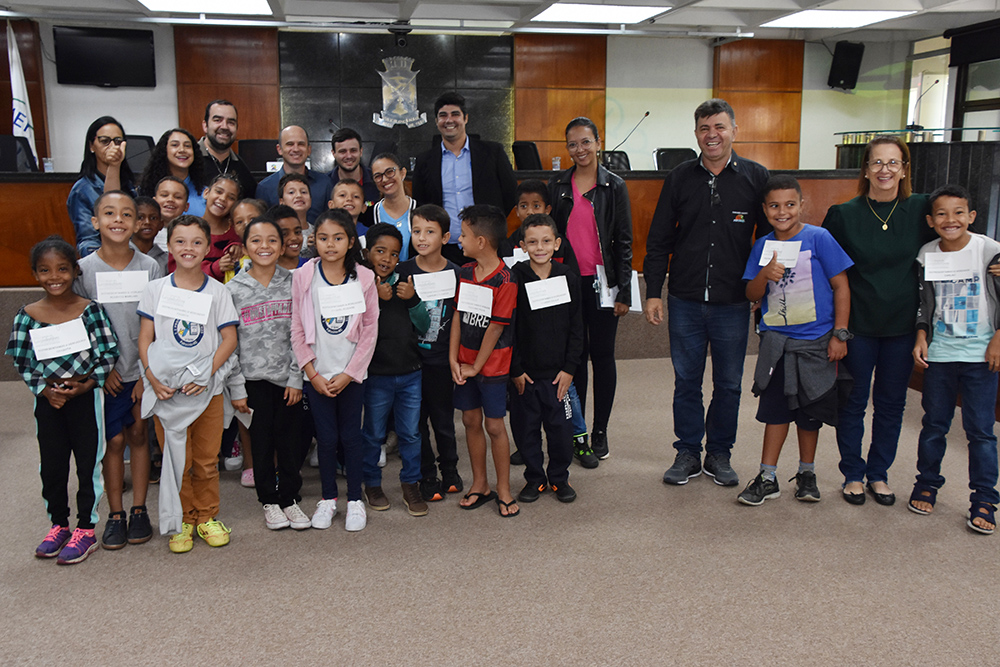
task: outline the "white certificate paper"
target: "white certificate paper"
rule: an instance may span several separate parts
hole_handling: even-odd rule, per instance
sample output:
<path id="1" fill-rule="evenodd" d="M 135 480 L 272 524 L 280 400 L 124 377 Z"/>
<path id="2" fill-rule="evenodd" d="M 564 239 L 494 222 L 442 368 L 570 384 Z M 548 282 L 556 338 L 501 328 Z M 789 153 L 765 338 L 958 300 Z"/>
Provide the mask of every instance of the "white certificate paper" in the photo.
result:
<path id="1" fill-rule="evenodd" d="M 90 339 L 83 322 L 82 318 L 76 318 L 65 323 L 29 330 L 29 334 L 36 359 L 40 361 L 63 356 L 89 349 L 91 345 Z"/>
<path id="2" fill-rule="evenodd" d="M 957 252 L 929 252 L 924 255 L 924 278 L 928 281 L 946 281 L 971 279 L 973 274 L 973 256 L 971 252 L 965 250 Z"/>
<path id="3" fill-rule="evenodd" d="M 525 288 L 531 310 L 539 310 L 570 302 L 570 296 L 566 276 L 558 276 L 547 279 L 523 283 Z"/>
<path id="4" fill-rule="evenodd" d="M 155 314 L 164 317 L 190 322 L 194 322 L 203 326 L 207 324 L 212 304 L 212 296 L 206 293 L 178 288 L 171 285 L 167 285 L 162 289 Z"/>
<path id="5" fill-rule="evenodd" d="M 616 298 L 619 290 L 617 286 L 609 286 L 603 265 L 596 265 L 596 275 L 599 285 L 599 306 L 602 308 L 614 308 L 616 302 Z M 638 280 L 638 272 L 633 269 L 630 283 L 631 299 L 632 303 L 629 309 L 630 312 L 642 312 L 642 303 L 640 298 L 640 294 Z"/>
<path id="6" fill-rule="evenodd" d="M 775 251 L 777 253 L 777 261 L 788 269 L 796 266 L 801 246 L 801 241 L 789 241 L 767 240 L 762 251 L 759 266 L 766 266 L 772 259 Z"/>
<path id="7" fill-rule="evenodd" d="M 468 283 L 461 283 L 459 288 L 458 297 L 457 310 L 463 312 L 467 312 L 488 317 L 492 316 L 493 292 L 490 288 Z"/>
<path id="8" fill-rule="evenodd" d="M 512 256 L 502 258 L 508 268 L 512 268 L 516 264 L 524 260 L 530 259 L 528 255 L 525 251 L 518 247 L 514 249 Z"/>
<path id="9" fill-rule="evenodd" d="M 445 270 L 434 273 L 413 274 L 414 288 L 422 301 L 434 301 L 454 298 L 456 289 L 456 273 L 452 270 Z"/>
<path id="10" fill-rule="evenodd" d="M 240 411 L 236 411 L 235 414 L 236 419 L 246 428 L 249 429 L 251 425 L 254 409 L 249 407 L 250 413 L 245 413 Z"/>
<path id="11" fill-rule="evenodd" d="M 323 318 L 328 318 L 342 317 L 366 312 L 366 305 L 360 282 L 355 281 L 340 285 L 332 286 L 324 286 L 319 289 L 319 297 L 320 311 Z"/>
<path id="12" fill-rule="evenodd" d="M 106 271 L 96 273 L 97 295 L 97 301 L 101 303 L 123 303 L 138 302 L 148 282 L 148 273 L 144 271 L 136 271 L 110 272 Z"/>

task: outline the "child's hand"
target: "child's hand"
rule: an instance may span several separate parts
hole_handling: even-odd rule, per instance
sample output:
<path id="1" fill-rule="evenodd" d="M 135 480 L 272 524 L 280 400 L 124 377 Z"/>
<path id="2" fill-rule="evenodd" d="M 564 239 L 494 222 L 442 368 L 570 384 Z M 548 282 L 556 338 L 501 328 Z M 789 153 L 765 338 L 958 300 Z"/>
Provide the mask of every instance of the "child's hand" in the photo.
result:
<path id="1" fill-rule="evenodd" d="M 388 301 L 391 300 L 393 293 L 393 287 L 387 283 L 383 282 L 382 278 L 376 275 L 376 282 L 379 299 Z"/>
<path id="2" fill-rule="evenodd" d="M 988 270 L 989 274 L 993 276 L 1000 276 L 1000 263 L 996 263 L 998 264 L 989 265 Z"/>
<path id="3" fill-rule="evenodd" d="M 146 376 L 149 381 L 158 400 L 167 400 L 173 397 L 176 390 L 165 386 L 147 369 Z"/>
<path id="4" fill-rule="evenodd" d="M 401 299 L 406 300 L 411 299 L 415 294 L 415 289 L 413 283 L 413 277 L 409 276 L 406 282 L 400 281 L 396 283 L 396 293 Z"/>
<path id="5" fill-rule="evenodd" d="M 194 382 L 189 382 L 182 387 L 181 390 L 184 394 L 191 397 L 196 396 L 200 394 L 206 390 L 207 386 L 203 386 L 198 384 Z"/>
<path id="6" fill-rule="evenodd" d="M 332 398 L 336 396 L 330 392 L 328 380 L 318 373 L 315 373 L 310 380 L 310 382 L 316 391 L 322 395 Z"/>
<path id="7" fill-rule="evenodd" d="M 557 385 L 557 400 L 562 401 L 567 392 L 569 387 L 573 380 L 573 376 L 561 370 L 551 384 Z"/>
<path id="8" fill-rule="evenodd" d="M 303 393 L 301 389 L 297 389 L 290 387 L 286 387 L 284 393 L 284 397 L 287 406 L 295 405 L 301 401 Z"/>
<path id="9" fill-rule="evenodd" d="M 54 409 L 60 409 L 66 402 L 68 398 L 65 394 L 53 385 L 47 385 L 40 394 L 45 397 Z"/>
<path id="10" fill-rule="evenodd" d="M 93 379 L 89 378 L 83 381 L 76 379 L 66 379 L 62 381 L 63 389 L 59 390 L 67 399 L 81 395 L 97 384 Z"/>
<path id="11" fill-rule="evenodd" d="M 460 364 L 460 375 L 463 381 L 469 378 L 472 378 L 478 375 L 478 371 L 476 371 L 472 365 L 466 364 Z"/>
<path id="12" fill-rule="evenodd" d="M 765 275 L 768 281 L 777 282 L 781 280 L 786 270 L 785 266 L 777 261 L 777 251 L 774 251 L 771 261 L 760 270 Z"/>
<path id="13" fill-rule="evenodd" d="M 828 357 L 829 361 L 838 361 L 844 358 L 847 353 L 847 346 L 846 342 L 840 340 L 834 336 L 830 340 L 828 346 Z"/>
<path id="14" fill-rule="evenodd" d="M 915 346 L 913 349 L 912 354 L 916 363 L 923 368 L 928 368 L 927 358 L 928 350 L 928 346 L 926 338 L 926 334 L 922 331 L 918 331 Z M 989 347 L 988 345 L 987 354 L 987 359 L 988 361 Z M 993 341 L 989 344 L 992 345 Z"/>
<path id="15" fill-rule="evenodd" d="M 232 406 L 238 411 L 245 414 L 250 414 L 250 410 L 247 399 L 243 398 L 244 399 L 235 399 L 231 400 Z"/>
<path id="16" fill-rule="evenodd" d="M 1000 371 L 1000 337 L 996 334 L 994 334 L 987 348 L 985 357 L 991 372 L 995 372 Z"/>
<path id="17" fill-rule="evenodd" d="M 462 376 L 461 371 L 461 364 L 456 361 L 450 361 L 450 365 L 451 369 L 453 382 L 457 385 L 461 385 L 465 384 L 465 380 Z"/>
<path id="18" fill-rule="evenodd" d="M 132 390 L 131 395 L 131 399 L 134 404 L 140 402 L 144 391 L 144 383 L 140 380 L 135 383 Z"/>
<path id="19" fill-rule="evenodd" d="M 333 396 L 336 396 L 349 386 L 352 381 L 351 377 L 345 373 L 340 373 L 330 380 L 328 386 L 330 391 Z"/>
<path id="20" fill-rule="evenodd" d="M 523 373 L 522 375 L 511 378 L 516 388 L 519 395 L 523 395 L 526 383 L 530 383 L 533 384 L 533 381 L 527 373 Z"/>
<path id="21" fill-rule="evenodd" d="M 220 272 L 234 271 L 238 257 L 242 255 L 242 248 L 238 245 L 234 245 L 229 247 L 218 260 Z"/>
<path id="22" fill-rule="evenodd" d="M 104 390 L 106 394 L 115 397 L 121 392 L 123 385 L 120 374 L 117 369 L 113 369 L 108 375 L 105 381 Z"/>

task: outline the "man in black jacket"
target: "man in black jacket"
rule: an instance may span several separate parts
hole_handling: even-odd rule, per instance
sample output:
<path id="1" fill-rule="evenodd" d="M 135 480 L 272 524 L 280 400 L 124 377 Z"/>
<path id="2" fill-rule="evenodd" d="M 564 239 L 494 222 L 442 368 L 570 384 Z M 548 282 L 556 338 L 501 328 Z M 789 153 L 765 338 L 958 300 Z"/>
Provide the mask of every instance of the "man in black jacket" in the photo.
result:
<path id="1" fill-rule="evenodd" d="M 231 148 L 236 139 L 238 127 L 238 117 L 235 105 L 227 100 L 220 99 L 210 102 L 206 107 L 203 127 L 204 137 L 198 142 L 204 164 L 204 174 L 207 182 L 211 181 L 217 174 L 232 173 L 240 184 L 242 198 L 254 198 L 257 183 L 249 168 Z"/>
<path id="2" fill-rule="evenodd" d="M 461 230 L 459 212 L 472 204 L 487 204 L 495 206 L 507 216 L 516 203 L 515 194 L 517 182 L 506 152 L 500 144 L 469 137 L 466 131 L 468 117 L 465 98 L 457 92 L 442 94 L 435 102 L 435 120 L 441 135 L 441 143 L 417 157 L 417 163 L 412 178 L 412 195 L 418 204 L 438 204 L 448 212 L 452 222 L 451 239 L 441 253 L 451 261 L 462 264 L 467 261 L 457 243 Z"/>

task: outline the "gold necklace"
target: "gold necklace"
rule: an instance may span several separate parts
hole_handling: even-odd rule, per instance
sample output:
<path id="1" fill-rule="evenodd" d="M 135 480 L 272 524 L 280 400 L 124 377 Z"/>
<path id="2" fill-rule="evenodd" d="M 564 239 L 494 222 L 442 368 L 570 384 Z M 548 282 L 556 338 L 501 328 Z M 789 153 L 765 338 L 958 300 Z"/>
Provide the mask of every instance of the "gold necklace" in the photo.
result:
<path id="1" fill-rule="evenodd" d="M 892 215 L 899 202 L 899 198 L 897 196 L 895 203 L 887 217 L 883 220 L 875 211 L 871 204 L 871 200 L 866 195 L 866 201 L 871 211 L 880 222 L 882 222 L 882 230 L 885 231 L 888 229 L 888 222 Z"/>

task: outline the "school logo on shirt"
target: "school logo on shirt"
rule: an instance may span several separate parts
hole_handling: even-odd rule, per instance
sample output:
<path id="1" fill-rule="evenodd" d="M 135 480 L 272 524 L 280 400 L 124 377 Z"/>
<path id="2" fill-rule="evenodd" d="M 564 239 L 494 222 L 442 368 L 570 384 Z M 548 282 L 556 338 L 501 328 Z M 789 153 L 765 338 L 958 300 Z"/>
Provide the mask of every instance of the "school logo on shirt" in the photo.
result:
<path id="1" fill-rule="evenodd" d="M 347 326 L 349 320 L 349 316 L 339 316 L 332 318 L 320 318 L 324 331 L 331 335 L 338 335 L 344 332 Z"/>
<path id="2" fill-rule="evenodd" d="M 188 348 L 196 346 L 202 339 L 204 335 L 204 326 L 195 322 L 191 322 L 175 319 L 173 326 L 173 334 L 178 344 Z"/>

